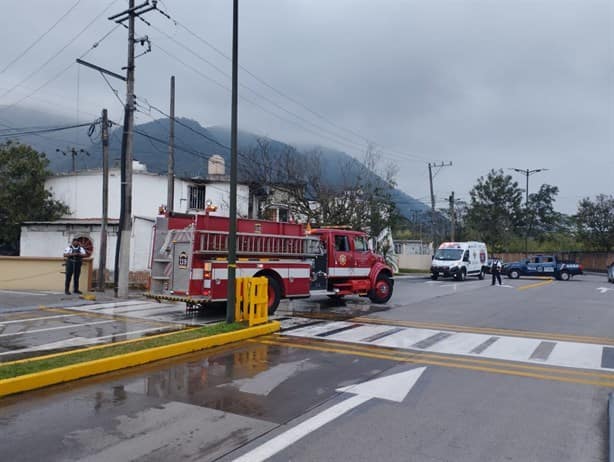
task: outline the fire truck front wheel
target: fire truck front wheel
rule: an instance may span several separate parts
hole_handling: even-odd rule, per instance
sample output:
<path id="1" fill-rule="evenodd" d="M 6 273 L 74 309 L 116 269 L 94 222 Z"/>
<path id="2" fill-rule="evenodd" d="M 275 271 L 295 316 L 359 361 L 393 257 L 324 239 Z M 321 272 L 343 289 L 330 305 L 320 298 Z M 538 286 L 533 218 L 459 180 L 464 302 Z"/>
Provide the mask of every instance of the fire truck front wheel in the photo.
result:
<path id="1" fill-rule="evenodd" d="M 372 302 L 378 304 L 382 304 L 388 302 L 392 295 L 392 282 L 389 276 L 385 274 L 380 274 L 377 278 L 374 288 L 370 291 L 368 296 Z"/>
<path id="2" fill-rule="evenodd" d="M 278 282 L 274 277 L 267 275 L 264 276 L 268 279 L 268 314 L 273 315 L 277 309 L 280 302 L 281 296 L 281 290 L 280 286 Z"/>

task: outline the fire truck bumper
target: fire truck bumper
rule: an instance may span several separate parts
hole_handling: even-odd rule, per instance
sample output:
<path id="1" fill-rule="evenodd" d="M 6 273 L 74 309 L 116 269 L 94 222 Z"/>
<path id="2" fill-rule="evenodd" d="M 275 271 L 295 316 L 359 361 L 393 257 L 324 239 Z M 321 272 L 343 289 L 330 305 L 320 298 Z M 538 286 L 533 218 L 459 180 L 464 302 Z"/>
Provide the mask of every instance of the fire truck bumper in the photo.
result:
<path id="1" fill-rule="evenodd" d="M 169 294 L 155 294 L 147 292 L 142 294 L 144 297 L 160 301 L 164 300 L 169 301 L 180 302 L 184 302 L 188 304 L 200 304 L 209 302 L 212 297 L 200 296 L 175 295 Z"/>

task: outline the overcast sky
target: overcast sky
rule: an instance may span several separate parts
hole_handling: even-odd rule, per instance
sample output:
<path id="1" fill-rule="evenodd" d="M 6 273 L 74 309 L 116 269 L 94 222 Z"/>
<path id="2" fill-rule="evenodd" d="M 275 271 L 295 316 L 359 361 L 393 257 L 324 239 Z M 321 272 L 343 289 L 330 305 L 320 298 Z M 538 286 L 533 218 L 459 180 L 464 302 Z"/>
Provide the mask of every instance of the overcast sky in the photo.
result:
<path id="1" fill-rule="evenodd" d="M 398 165 L 398 188 L 419 199 L 429 202 L 428 163 L 453 162 L 437 173 L 434 182 L 437 205 L 443 208 L 451 191 L 460 199 L 469 200 L 469 191 L 491 168 L 506 170 L 525 188 L 525 177 L 508 169 L 549 169 L 530 177 L 529 190 L 534 192 L 544 183 L 560 186 L 557 210 L 573 214 L 580 198 L 614 193 L 614 2 L 610 0 L 370 0 L 241 0 L 240 5 L 239 60 L 240 70 L 239 128 L 292 143 L 322 144 L 361 158 L 368 142 L 373 143 L 384 161 Z M 127 8 L 128 0 L 3 0 L 0 34 L 0 105 L 32 106 L 65 115 L 82 122 L 96 119 L 105 106 L 114 120 L 121 120 L 122 105 L 99 73 L 73 63 L 79 57 L 121 74 L 126 62 L 127 30 L 106 18 Z M 137 37 L 149 36 L 153 50 L 137 59 L 135 92 L 146 110 L 145 100 L 167 112 L 170 75 L 176 75 L 176 116 L 193 118 L 205 126 L 230 124 L 232 0 L 163 0 L 158 5 L 172 20 L 154 11 L 145 15 L 151 26 L 137 20 Z M 120 80 L 108 80 L 123 101 L 126 88 Z M 139 124 L 161 115 L 154 110 L 136 115 Z M 10 107 L 0 111 L 0 122 L 10 123 Z M 91 46 L 112 31 L 96 48 Z"/>

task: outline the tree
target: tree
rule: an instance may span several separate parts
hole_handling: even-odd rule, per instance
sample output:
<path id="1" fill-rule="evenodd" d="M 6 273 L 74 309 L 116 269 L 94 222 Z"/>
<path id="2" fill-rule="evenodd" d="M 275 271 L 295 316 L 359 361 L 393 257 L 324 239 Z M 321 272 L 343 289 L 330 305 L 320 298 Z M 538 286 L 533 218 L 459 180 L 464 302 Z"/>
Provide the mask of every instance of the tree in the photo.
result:
<path id="1" fill-rule="evenodd" d="M 317 226 L 346 225 L 353 229 L 366 231 L 370 237 L 377 238 L 396 219 L 396 209 L 392 196 L 392 191 L 395 187 L 394 174 L 397 169 L 389 164 L 380 170 L 380 157 L 372 146 L 368 146 L 362 163 L 350 158 L 341 165 L 333 167 L 339 172 L 335 181 L 329 181 L 330 172 L 324 172 L 325 168 L 331 169 L 330 161 L 324 166 L 321 152 L 317 150 L 302 153 L 289 146 L 274 146 L 269 140 L 259 139 L 255 145 L 242 155 L 241 175 L 244 181 L 249 181 L 258 190 L 263 192 L 262 196 L 273 196 L 273 191 L 281 192 L 291 213 L 301 216 L 308 222 Z"/>
<path id="2" fill-rule="evenodd" d="M 19 243 L 21 223 L 25 221 L 47 221 L 56 219 L 69 212 L 68 207 L 61 202 L 51 199 L 51 193 L 45 189 L 45 181 L 51 173 L 47 168 L 49 163 L 44 154 L 39 153 L 30 147 L 9 141 L 0 145 L 0 248 L 5 253 L 16 254 L 19 248 Z"/>
<path id="3" fill-rule="evenodd" d="M 608 252 L 614 248 L 614 196 L 611 195 L 599 194 L 593 202 L 588 198 L 584 198 L 579 202 L 578 209 L 575 219 L 579 238 L 590 248 Z"/>
<path id="4" fill-rule="evenodd" d="M 516 233 L 521 232 L 522 205 L 522 192 L 510 175 L 504 175 L 503 171 L 492 169 L 485 178 L 480 176 L 477 183 L 470 192 L 470 203 L 467 210 L 466 221 L 468 229 L 468 235 L 473 235 L 485 242 L 496 252 L 502 252 L 511 238 Z"/>
<path id="5" fill-rule="evenodd" d="M 554 210 L 554 202 L 559 189 L 555 186 L 544 184 L 537 193 L 531 194 L 529 196 L 524 218 L 527 235 L 539 242 L 542 243 L 552 234 L 556 232 L 560 229 L 562 221 L 562 214 Z"/>

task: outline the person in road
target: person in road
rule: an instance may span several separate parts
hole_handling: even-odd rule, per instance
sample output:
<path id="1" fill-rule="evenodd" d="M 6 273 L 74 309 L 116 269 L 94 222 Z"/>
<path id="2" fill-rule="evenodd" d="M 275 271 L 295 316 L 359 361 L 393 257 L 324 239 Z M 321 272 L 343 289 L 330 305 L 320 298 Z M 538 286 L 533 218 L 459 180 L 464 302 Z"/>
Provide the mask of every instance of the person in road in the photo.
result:
<path id="1" fill-rule="evenodd" d="M 501 276 L 501 270 L 502 266 L 500 260 L 496 258 L 493 258 L 491 265 L 492 283 L 490 284 L 494 286 L 497 280 L 499 285 L 502 285 Z"/>
<path id="2" fill-rule="evenodd" d="M 82 259 L 86 256 L 86 252 L 84 248 L 80 246 L 78 239 L 73 239 L 71 244 L 64 251 L 64 257 L 66 262 L 65 294 L 70 296 L 70 287 L 71 279 L 73 279 L 73 294 L 79 294 L 83 293 L 79 289 L 79 281 L 82 263 Z"/>

